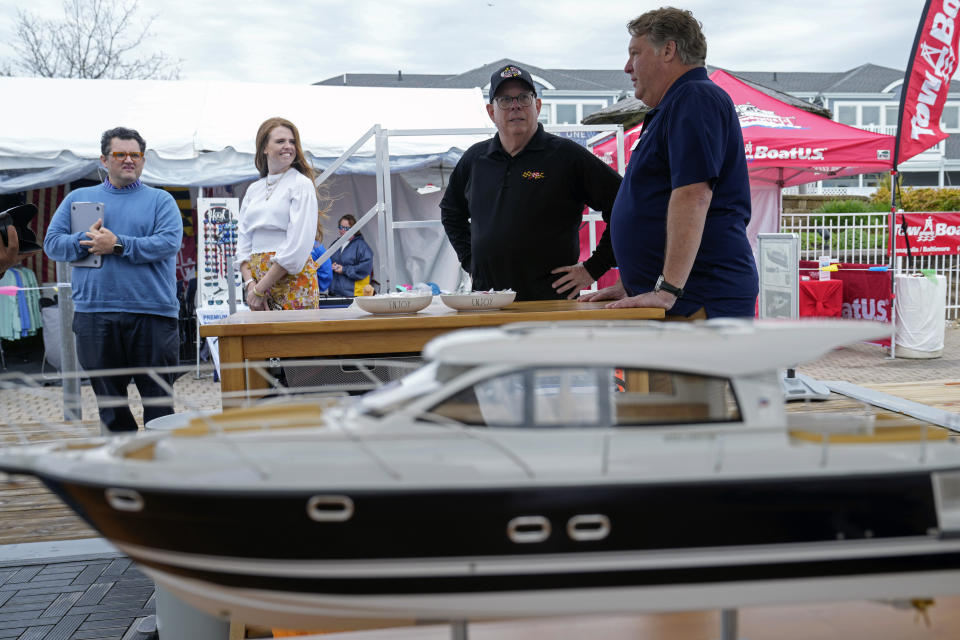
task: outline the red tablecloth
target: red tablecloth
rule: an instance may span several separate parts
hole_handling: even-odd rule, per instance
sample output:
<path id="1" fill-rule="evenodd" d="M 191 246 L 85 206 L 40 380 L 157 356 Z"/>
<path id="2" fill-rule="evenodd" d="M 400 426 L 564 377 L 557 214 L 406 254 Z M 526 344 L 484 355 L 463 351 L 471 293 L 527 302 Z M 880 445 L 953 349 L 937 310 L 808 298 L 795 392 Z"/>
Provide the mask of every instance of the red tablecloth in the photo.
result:
<path id="1" fill-rule="evenodd" d="M 832 279 L 830 280 L 816 280 L 800 281 L 799 310 L 799 316 L 822 317 L 842 317 L 843 307 L 843 281 Z"/>
<path id="2" fill-rule="evenodd" d="M 887 271 L 869 271 L 870 264 L 840 263 L 838 272 L 831 272 L 831 280 L 843 281 L 843 296 L 844 318 L 863 319 L 890 322 L 892 306 L 891 291 L 891 273 Z M 813 261 L 800 260 L 800 276 L 809 275 L 812 281 L 819 280 L 818 262 Z"/>

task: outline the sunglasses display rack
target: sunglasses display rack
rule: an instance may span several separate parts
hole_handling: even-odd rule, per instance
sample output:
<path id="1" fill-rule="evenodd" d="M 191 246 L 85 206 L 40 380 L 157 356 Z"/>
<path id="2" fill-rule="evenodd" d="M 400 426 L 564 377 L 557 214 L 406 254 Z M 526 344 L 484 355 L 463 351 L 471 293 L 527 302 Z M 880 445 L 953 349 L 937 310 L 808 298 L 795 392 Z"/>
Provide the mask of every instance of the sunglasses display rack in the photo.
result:
<path id="1" fill-rule="evenodd" d="M 197 262 L 198 294 L 197 307 L 226 312 L 228 308 L 229 287 L 235 287 L 237 306 L 241 307 L 243 303 L 241 276 L 235 264 L 237 237 L 239 198 L 197 198 L 198 219 L 201 226 L 197 246 L 198 253 Z"/>

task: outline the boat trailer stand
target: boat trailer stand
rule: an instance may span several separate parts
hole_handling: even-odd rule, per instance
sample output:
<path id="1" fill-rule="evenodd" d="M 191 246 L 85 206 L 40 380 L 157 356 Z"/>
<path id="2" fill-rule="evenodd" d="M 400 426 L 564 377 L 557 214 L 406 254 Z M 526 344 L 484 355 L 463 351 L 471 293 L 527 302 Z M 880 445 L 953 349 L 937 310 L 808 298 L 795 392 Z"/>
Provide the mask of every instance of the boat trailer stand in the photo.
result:
<path id="1" fill-rule="evenodd" d="M 468 640 L 468 624 L 466 620 L 457 620 L 451 622 L 451 640 Z"/>
<path id="2" fill-rule="evenodd" d="M 722 609 L 720 612 L 721 616 L 720 625 L 720 636 L 719 640 L 737 640 L 738 628 L 738 609 Z M 455 620 L 450 622 L 451 630 L 451 640 L 468 640 L 468 621 L 464 620 Z"/>
<path id="3" fill-rule="evenodd" d="M 720 640 L 737 640 L 738 626 L 738 609 L 721 609 L 721 633 Z"/>
<path id="4" fill-rule="evenodd" d="M 230 623 L 195 609 L 157 584 L 157 613 L 155 622 L 159 640 L 227 640 L 234 637 Z M 721 609 L 720 640 L 737 640 L 738 626 L 738 609 Z M 463 620 L 450 620 L 451 640 L 468 640 L 468 620 Z"/>

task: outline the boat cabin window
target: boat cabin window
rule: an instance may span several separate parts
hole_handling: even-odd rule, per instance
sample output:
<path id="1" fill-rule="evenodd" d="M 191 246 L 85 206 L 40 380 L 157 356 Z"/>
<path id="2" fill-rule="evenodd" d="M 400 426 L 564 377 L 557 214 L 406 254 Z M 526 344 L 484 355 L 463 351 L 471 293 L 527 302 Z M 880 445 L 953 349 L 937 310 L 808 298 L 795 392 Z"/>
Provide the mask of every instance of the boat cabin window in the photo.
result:
<path id="1" fill-rule="evenodd" d="M 729 379 L 682 373 L 623 368 L 616 368 L 611 371 L 615 382 L 612 395 L 614 424 L 622 426 L 737 421 L 742 419 Z"/>
<path id="2" fill-rule="evenodd" d="M 472 426 L 519 426 L 523 423 L 525 387 L 523 373 L 516 373 L 503 376 L 489 378 L 464 388 L 431 409 L 429 413 Z"/>
<path id="3" fill-rule="evenodd" d="M 729 381 L 725 379 L 682 373 L 607 367 L 543 367 L 532 368 L 482 380 L 458 391 L 428 410 L 430 414 L 472 426 L 537 427 L 636 426 L 667 424 L 740 421 L 740 412 Z"/>

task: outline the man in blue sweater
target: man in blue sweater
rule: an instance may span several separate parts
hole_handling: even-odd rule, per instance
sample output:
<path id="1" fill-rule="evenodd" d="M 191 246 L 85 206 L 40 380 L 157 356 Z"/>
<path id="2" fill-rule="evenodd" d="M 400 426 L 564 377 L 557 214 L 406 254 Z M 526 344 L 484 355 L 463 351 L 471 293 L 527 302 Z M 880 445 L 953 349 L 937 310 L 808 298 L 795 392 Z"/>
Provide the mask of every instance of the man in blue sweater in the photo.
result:
<path id="1" fill-rule="evenodd" d="M 44 249 L 50 260 L 74 261 L 91 254 L 101 255 L 101 267 L 72 269 L 73 300 L 75 309 L 73 325 L 79 362 L 85 370 L 177 366 L 179 354 L 178 314 L 179 306 L 175 291 L 175 259 L 181 245 L 182 223 L 178 206 L 168 192 L 143 185 L 140 178 L 144 165 L 145 140 L 134 130 L 120 127 L 106 131 L 101 138 L 101 161 L 108 174 L 102 185 L 73 190 L 58 207 L 45 236 Z M 100 419 L 110 431 L 134 431 L 139 428 L 127 404 L 127 388 L 131 375 L 94 376 L 91 381 L 98 400 Z M 144 422 L 173 413 L 172 399 L 163 387 L 146 374 L 132 375 L 144 403 Z M 71 232 L 71 206 L 72 202 L 103 202 L 105 215 L 86 231 Z M 171 385 L 175 376 L 165 373 L 161 378 Z"/>

